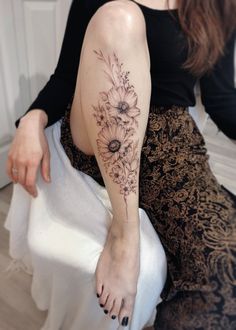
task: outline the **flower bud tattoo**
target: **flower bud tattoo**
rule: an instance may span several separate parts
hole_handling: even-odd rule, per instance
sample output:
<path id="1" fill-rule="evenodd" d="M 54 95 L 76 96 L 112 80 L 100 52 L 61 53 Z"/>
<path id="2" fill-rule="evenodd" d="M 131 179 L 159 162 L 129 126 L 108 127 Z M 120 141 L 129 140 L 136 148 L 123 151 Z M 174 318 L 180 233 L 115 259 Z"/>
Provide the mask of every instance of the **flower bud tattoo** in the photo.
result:
<path id="1" fill-rule="evenodd" d="M 135 140 L 133 137 L 138 127 L 138 123 L 137 118 L 140 114 L 140 110 L 137 106 L 138 97 L 134 90 L 134 86 L 129 84 L 129 72 L 123 70 L 123 63 L 120 63 L 115 53 L 111 56 L 105 57 L 101 51 L 94 51 L 98 59 L 103 62 L 105 68 L 104 73 L 111 85 L 110 89 L 99 94 L 98 104 L 93 107 L 94 115 L 97 125 L 101 128 L 98 134 L 97 142 L 98 152 L 104 163 L 105 170 L 112 179 L 114 183 L 119 184 L 120 192 L 123 195 L 126 206 L 126 214 L 128 222 L 127 205 L 127 197 L 132 192 L 136 194 L 137 190 L 137 177 L 139 164 L 138 149 L 138 139 Z"/>

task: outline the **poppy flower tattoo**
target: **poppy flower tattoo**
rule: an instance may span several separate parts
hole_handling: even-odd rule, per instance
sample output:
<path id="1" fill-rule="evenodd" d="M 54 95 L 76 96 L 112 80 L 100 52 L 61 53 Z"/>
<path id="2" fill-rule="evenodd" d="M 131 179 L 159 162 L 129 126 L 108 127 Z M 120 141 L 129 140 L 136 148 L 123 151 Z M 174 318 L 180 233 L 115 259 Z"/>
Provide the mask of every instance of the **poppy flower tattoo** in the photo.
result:
<path id="1" fill-rule="evenodd" d="M 129 71 L 123 71 L 123 63 L 120 63 L 115 53 L 111 56 L 105 57 L 101 51 L 93 51 L 99 60 L 103 62 L 105 68 L 104 72 L 108 80 L 111 84 L 111 87 L 108 91 L 99 93 L 98 105 L 93 107 L 94 112 L 93 115 L 97 124 L 101 129 L 98 134 L 97 142 L 98 152 L 103 161 L 105 169 L 114 182 L 119 185 L 121 194 L 123 195 L 126 206 L 126 215 L 128 222 L 127 203 L 127 196 L 132 192 L 137 194 L 137 177 L 139 164 L 138 149 L 138 139 L 135 140 L 133 137 L 138 127 L 138 123 L 137 118 L 140 114 L 140 110 L 137 106 L 138 98 L 134 90 L 134 86 L 129 84 Z"/>
<path id="2" fill-rule="evenodd" d="M 107 95 L 109 104 L 111 107 L 109 111 L 111 115 L 116 117 L 117 116 L 121 118 L 124 122 L 129 122 L 131 118 L 133 118 L 139 115 L 140 114 L 140 110 L 136 107 L 137 101 L 137 96 L 134 91 L 127 91 L 122 85 L 121 87 L 115 88 L 111 88 Z"/>

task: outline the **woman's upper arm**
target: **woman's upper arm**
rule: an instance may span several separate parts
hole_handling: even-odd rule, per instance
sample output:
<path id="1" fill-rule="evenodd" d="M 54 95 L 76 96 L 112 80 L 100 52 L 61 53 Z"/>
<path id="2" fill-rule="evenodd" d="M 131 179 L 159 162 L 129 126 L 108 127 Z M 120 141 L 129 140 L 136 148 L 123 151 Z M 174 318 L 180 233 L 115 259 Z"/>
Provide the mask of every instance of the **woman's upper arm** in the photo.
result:
<path id="1" fill-rule="evenodd" d="M 226 44 L 224 54 L 215 65 L 213 71 L 209 74 L 204 75 L 200 80 L 201 99 L 206 111 L 222 132 L 231 139 L 236 139 L 236 102 L 235 71 L 235 47 L 236 31 L 231 37 Z"/>

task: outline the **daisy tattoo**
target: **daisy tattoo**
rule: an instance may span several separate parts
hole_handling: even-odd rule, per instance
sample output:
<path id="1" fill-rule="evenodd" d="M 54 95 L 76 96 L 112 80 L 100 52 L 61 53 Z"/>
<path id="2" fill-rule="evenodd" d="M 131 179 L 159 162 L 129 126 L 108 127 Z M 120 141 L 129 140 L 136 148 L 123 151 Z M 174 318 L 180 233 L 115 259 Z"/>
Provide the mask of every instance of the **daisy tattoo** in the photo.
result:
<path id="1" fill-rule="evenodd" d="M 138 97 L 134 90 L 134 86 L 129 84 L 129 72 L 123 70 L 123 63 L 120 63 L 115 53 L 111 56 L 105 57 L 101 51 L 93 51 L 99 60 L 103 62 L 105 68 L 104 72 L 111 86 L 107 92 L 103 91 L 99 95 L 98 105 L 93 106 L 93 115 L 96 121 L 97 125 L 101 128 L 98 134 L 97 144 L 98 152 L 104 163 L 105 170 L 112 179 L 114 183 L 118 184 L 120 188 L 120 193 L 123 195 L 126 206 L 126 215 L 128 222 L 127 201 L 127 196 L 132 192 L 137 194 L 137 178 L 139 162 L 138 151 L 138 139 L 135 140 L 133 137 L 138 127 L 138 123 L 137 118 L 140 114 L 140 110 L 137 106 Z"/>

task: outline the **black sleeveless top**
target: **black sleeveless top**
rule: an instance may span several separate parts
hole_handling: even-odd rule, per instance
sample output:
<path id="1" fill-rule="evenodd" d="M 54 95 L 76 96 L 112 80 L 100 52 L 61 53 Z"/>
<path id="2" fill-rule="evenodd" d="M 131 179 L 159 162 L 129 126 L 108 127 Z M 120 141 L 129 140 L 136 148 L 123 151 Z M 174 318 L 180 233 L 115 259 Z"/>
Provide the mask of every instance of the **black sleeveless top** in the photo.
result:
<path id="1" fill-rule="evenodd" d="M 181 67 L 187 57 L 187 40 L 181 29 L 178 17 L 178 9 L 166 10 L 158 10 L 147 7 L 136 2 L 142 11 L 145 19 L 147 32 L 147 38 L 150 55 L 151 65 L 151 78 L 152 82 L 151 103 L 156 105 L 165 106 L 177 105 L 184 106 L 195 106 L 195 100 L 194 87 L 199 80 L 202 102 L 206 111 L 217 125 L 228 137 L 236 139 L 236 95 L 234 67 L 234 58 L 236 31 L 226 43 L 224 56 L 216 63 L 213 70 L 210 74 L 206 74 L 198 79 L 189 72 Z M 68 103 L 72 100 L 75 88 L 81 48 L 85 31 L 90 19 L 99 7 L 110 0 L 73 0 L 68 17 L 66 29 L 59 59 L 55 70 L 47 83 L 25 113 L 35 108 L 44 110 L 48 116 L 48 123 L 46 127 L 51 125 L 61 118 L 64 114 Z M 14 124 L 18 127 L 20 116 Z"/>

